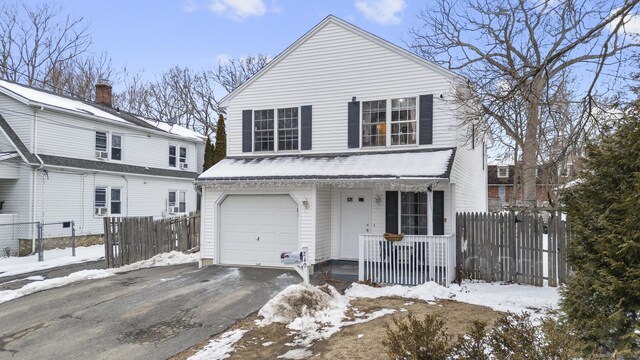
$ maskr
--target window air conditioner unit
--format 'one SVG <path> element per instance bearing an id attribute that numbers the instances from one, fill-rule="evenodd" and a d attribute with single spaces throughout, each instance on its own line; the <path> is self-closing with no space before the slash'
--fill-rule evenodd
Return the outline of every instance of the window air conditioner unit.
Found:
<path id="1" fill-rule="evenodd" d="M 186 163 L 181 163 L 180 166 L 181 169 L 186 169 L 188 168 L 188 164 Z"/>
<path id="2" fill-rule="evenodd" d="M 97 215 L 102 216 L 107 215 L 107 208 L 105 207 L 97 207 L 99 208 L 95 208 L 95 215 Z"/>
<path id="3" fill-rule="evenodd" d="M 169 207 L 169 213 L 171 214 L 175 214 L 180 212 L 180 210 L 179 206 L 172 206 L 174 207 Z"/>
<path id="4" fill-rule="evenodd" d="M 96 151 L 95 154 L 96 158 L 99 159 L 108 159 L 108 152 L 106 151 Z"/>

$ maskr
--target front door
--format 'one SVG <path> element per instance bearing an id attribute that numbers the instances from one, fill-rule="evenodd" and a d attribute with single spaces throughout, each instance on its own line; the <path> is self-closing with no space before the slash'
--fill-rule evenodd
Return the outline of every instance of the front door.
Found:
<path id="1" fill-rule="evenodd" d="M 370 191 L 342 191 L 341 196 L 341 259 L 358 259 L 359 247 L 358 235 L 370 232 L 371 206 L 371 195 Z"/>

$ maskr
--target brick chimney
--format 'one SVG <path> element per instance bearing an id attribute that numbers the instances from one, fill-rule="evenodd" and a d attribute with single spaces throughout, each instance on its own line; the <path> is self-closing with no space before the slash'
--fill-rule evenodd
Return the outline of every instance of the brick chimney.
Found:
<path id="1" fill-rule="evenodd" d="M 96 99 L 95 102 L 99 104 L 107 106 L 112 107 L 112 87 L 107 79 L 99 78 L 95 86 Z"/>

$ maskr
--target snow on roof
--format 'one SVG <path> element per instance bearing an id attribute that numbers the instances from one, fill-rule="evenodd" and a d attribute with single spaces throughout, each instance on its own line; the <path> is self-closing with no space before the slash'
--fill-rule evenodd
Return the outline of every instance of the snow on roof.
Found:
<path id="1" fill-rule="evenodd" d="M 494 157 L 488 159 L 487 164 L 493 166 L 509 166 L 514 165 L 514 162 L 512 158 L 508 157 Z"/>
<path id="2" fill-rule="evenodd" d="M 351 178 L 448 178 L 455 152 L 452 148 L 397 152 L 385 152 L 346 154 L 306 155 L 235 158 L 226 158 L 203 173 L 198 180 L 258 180 L 281 179 L 328 179 Z"/>
<path id="3" fill-rule="evenodd" d="M 138 118 L 155 127 L 159 129 L 175 135 L 182 136 L 182 137 L 196 139 L 201 140 L 205 140 L 206 136 L 176 124 L 175 125 L 171 125 L 165 122 L 160 121 L 138 116 Z"/>
<path id="4" fill-rule="evenodd" d="M 87 115 L 91 115 L 110 120 L 126 123 L 129 123 L 127 121 L 117 116 L 111 114 L 97 107 L 86 103 L 81 100 L 76 100 L 66 97 L 14 83 L 2 80 L 0 80 L 0 87 L 4 88 L 9 91 L 27 100 L 28 101 L 72 111 Z"/>

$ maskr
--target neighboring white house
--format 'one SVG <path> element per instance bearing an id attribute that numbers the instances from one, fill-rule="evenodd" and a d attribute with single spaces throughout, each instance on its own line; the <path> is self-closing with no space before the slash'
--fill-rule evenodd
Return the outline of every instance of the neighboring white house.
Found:
<path id="1" fill-rule="evenodd" d="M 91 103 L 0 80 L 0 200 L 3 214 L 12 214 L 13 222 L 46 222 L 74 221 L 77 235 L 103 234 L 103 216 L 173 216 L 196 210 L 198 197 L 192 182 L 202 170 L 204 144 L 203 136 L 176 125 L 156 122 L 111 108 L 111 86 L 103 83 L 96 85 L 97 103 Z"/>
<path id="2" fill-rule="evenodd" d="M 280 252 L 308 247 L 311 264 L 338 259 L 359 259 L 359 234 L 375 234 L 380 240 L 384 232 L 417 235 L 443 235 L 454 242 L 455 213 L 459 211 L 487 211 L 487 201 L 485 145 L 480 138 L 469 142 L 454 114 L 452 91 L 460 79 L 457 75 L 338 18 L 330 15 L 277 56 L 263 69 L 221 101 L 227 109 L 227 158 L 203 173 L 196 182 L 203 187 L 201 258 L 204 265 L 213 263 L 267 266 L 280 266 Z"/>

